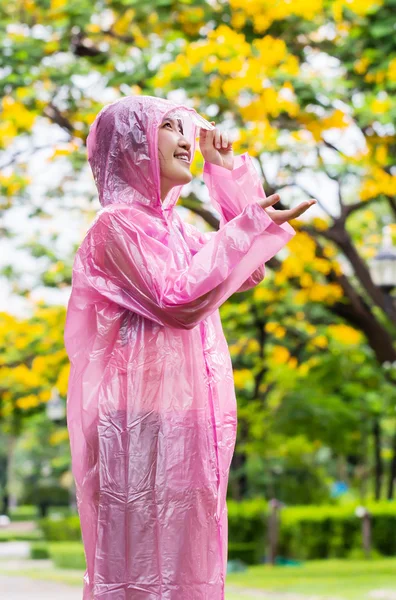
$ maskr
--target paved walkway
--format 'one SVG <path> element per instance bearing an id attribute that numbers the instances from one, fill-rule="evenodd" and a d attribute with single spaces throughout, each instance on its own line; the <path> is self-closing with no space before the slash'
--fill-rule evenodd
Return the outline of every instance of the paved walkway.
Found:
<path id="1" fill-rule="evenodd" d="M 0 580 L 1 598 L 5 600 L 82 600 L 82 593 L 80 589 L 75 587 L 53 582 L 33 580 L 25 577 L 20 577 L 0 575 Z"/>

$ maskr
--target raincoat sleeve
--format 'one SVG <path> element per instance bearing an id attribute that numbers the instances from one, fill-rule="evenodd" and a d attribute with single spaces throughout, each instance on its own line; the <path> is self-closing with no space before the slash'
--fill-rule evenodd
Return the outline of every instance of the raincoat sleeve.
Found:
<path id="1" fill-rule="evenodd" d="M 208 162 L 204 163 L 203 178 L 209 192 L 213 206 L 220 213 L 220 228 L 240 214 L 246 205 L 264 200 L 266 196 L 258 173 L 249 154 L 245 153 L 234 157 L 234 167 L 231 171 L 225 168 Z M 259 266 L 237 291 L 240 292 L 252 288 L 263 280 L 265 275 L 265 265 L 263 261 Z M 276 226 L 284 233 L 285 245 L 296 233 L 288 222 Z"/>
<path id="2" fill-rule="evenodd" d="M 276 225 L 258 203 L 246 205 L 240 213 L 211 236 L 207 243 L 192 256 L 187 266 L 183 268 L 176 266 L 174 252 L 167 246 L 165 229 L 154 225 L 146 215 L 144 220 L 131 206 L 119 204 L 102 213 L 87 235 L 83 262 L 88 284 L 103 297 L 162 325 L 176 328 L 191 329 L 212 313 L 233 294 L 260 265 L 274 255 L 285 243 L 288 235 Z"/>

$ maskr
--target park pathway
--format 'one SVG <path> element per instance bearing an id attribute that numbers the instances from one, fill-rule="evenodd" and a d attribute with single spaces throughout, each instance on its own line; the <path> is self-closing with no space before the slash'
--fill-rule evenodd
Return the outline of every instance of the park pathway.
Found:
<path id="1" fill-rule="evenodd" d="M 0 582 L 1 596 L 2 600 L 81 600 L 82 596 L 81 590 L 78 588 L 54 582 L 34 580 L 25 577 L 21 577 L 13 575 L 0 575 Z"/>

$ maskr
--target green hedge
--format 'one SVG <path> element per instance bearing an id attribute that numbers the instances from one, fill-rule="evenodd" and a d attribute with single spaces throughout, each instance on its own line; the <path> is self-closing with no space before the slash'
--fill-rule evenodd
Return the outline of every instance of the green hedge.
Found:
<path id="1" fill-rule="evenodd" d="M 287 557 L 301 559 L 340 558 L 346 558 L 355 555 L 362 547 L 361 521 L 355 514 L 356 504 L 345 506 L 298 506 L 284 508 L 281 512 L 281 520 L 279 554 Z M 392 556 L 396 554 L 396 502 L 375 503 L 365 505 L 372 516 L 372 547 L 375 552 L 385 556 Z"/>
<path id="2" fill-rule="evenodd" d="M 0 543 L 4 542 L 17 541 L 38 541 L 42 539 L 43 535 L 41 531 L 33 531 L 27 532 L 8 530 L 0 530 Z"/>
<path id="3" fill-rule="evenodd" d="M 46 540 L 51 541 L 81 541 L 81 536 L 80 521 L 78 515 L 74 515 L 66 518 L 56 519 L 49 518 L 41 519 L 39 522 L 39 526 Z"/>
<path id="4" fill-rule="evenodd" d="M 281 509 L 278 555 L 284 558 L 302 560 L 336 558 L 350 558 L 362 554 L 362 544 L 361 521 L 355 514 L 356 504 L 343 506 L 329 505 L 292 506 Z M 229 537 L 228 556 L 230 560 L 238 558 L 249 564 L 257 564 L 264 561 L 267 551 L 267 524 L 268 504 L 262 499 L 239 502 L 227 501 L 229 517 Z M 372 555 L 396 556 L 396 501 L 393 502 L 368 503 L 366 507 L 372 515 Z"/>
<path id="5" fill-rule="evenodd" d="M 227 501 L 228 513 L 228 535 L 229 539 L 228 552 L 228 556 L 229 560 L 239 559 L 248 564 L 256 564 L 262 562 L 266 551 L 266 516 L 268 508 L 267 502 L 260 498 L 244 501 L 239 503 L 229 500 Z"/>
<path id="6" fill-rule="evenodd" d="M 62 569 L 78 569 L 85 570 L 86 566 L 86 561 L 82 543 L 78 542 L 58 542 L 58 543 L 49 543 L 49 551 L 50 557 L 53 561 L 55 566 Z"/>
<path id="7" fill-rule="evenodd" d="M 26 521 L 30 521 L 35 520 L 38 516 L 38 510 L 36 506 L 32 505 L 22 505 L 11 509 L 9 516 L 11 520 L 15 522 Z"/>
<path id="8" fill-rule="evenodd" d="M 30 558 L 33 559 L 46 559 L 50 558 L 50 554 L 48 544 L 45 542 L 35 542 L 37 543 L 32 543 L 30 546 Z"/>
<path id="9" fill-rule="evenodd" d="M 304 560 L 334 558 L 350 558 L 362 552 L 361 521 L 355 514 L 356 504 L 347 506 L 325 505 L 292 506 L 281 509 L 278 556 L 289 559 Z M 254 499 L 237 503 L 228 499 L 228 556 L 229 560 L 240 559 L 248 564 L 258 564 L 264 561 L 267 554 L 267 526 L 268 504 L 264 499 Z M 372 515 L 372 546 L 374 555 L 396 556 L 396 502 L 382 502 L 365 506 Z M 46 540 L 51 541 L 81 541 L 81 533 L 78 515 L 58 520 L 44 519 L 39 522 Z"/>

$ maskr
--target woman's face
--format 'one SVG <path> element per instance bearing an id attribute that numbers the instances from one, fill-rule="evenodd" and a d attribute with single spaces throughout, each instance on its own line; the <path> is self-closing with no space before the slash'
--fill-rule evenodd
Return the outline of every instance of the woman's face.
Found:
<path id="1" fill-rule="evenodd" d="M 182 122 L 180 119 L 164 118 L 158 132 L 158 148 L 160 167 L 161 189 L 161 198 L 163 201 L 172 187 L 186 184 L 190 182 L 193 177 L 190 170 L 190 166 L 192 157 L 190 153 L 191 145 L 184 136 Z"/>

